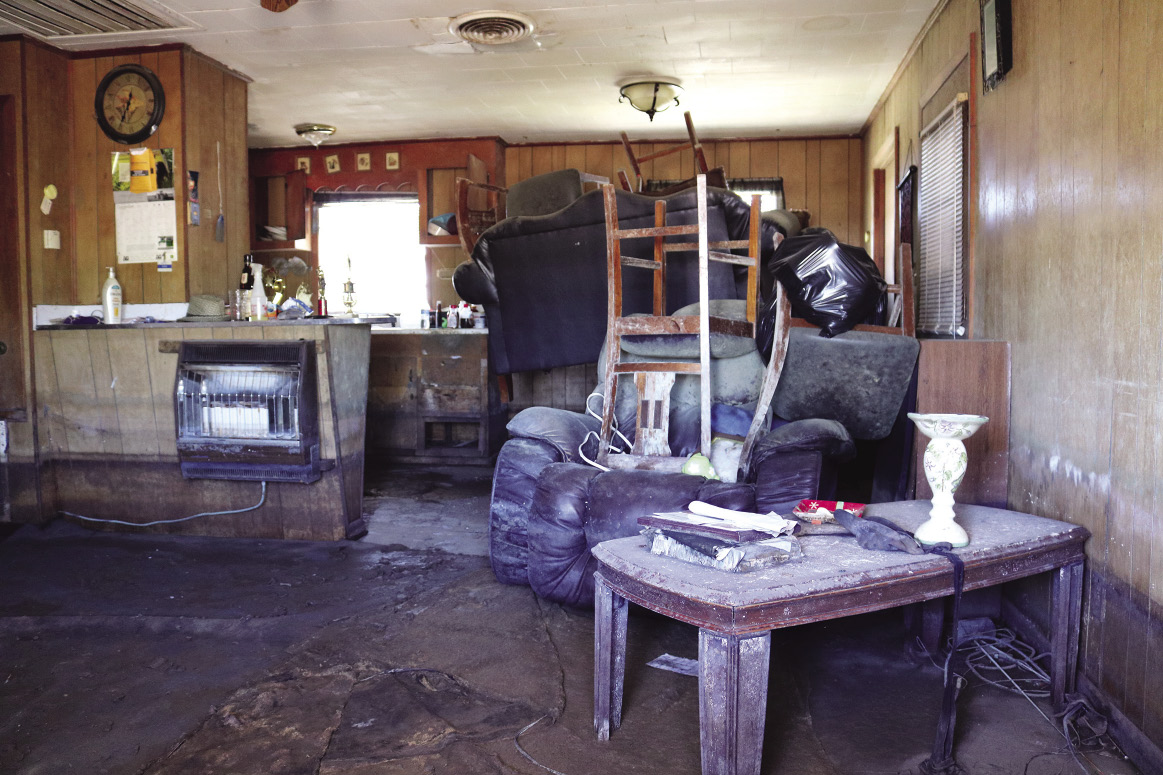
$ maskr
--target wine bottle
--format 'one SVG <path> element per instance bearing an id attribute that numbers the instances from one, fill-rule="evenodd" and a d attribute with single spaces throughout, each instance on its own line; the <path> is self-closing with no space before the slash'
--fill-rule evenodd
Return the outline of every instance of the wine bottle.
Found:
<path id="1" fill-rule="evenodd" d="M 251 253 L 244 256 L 244 264 L 239 287 L 242 290 L 253 290 L 254 286 L 254 276 L 252 267 L 253 263 L 253 257 Z"/>

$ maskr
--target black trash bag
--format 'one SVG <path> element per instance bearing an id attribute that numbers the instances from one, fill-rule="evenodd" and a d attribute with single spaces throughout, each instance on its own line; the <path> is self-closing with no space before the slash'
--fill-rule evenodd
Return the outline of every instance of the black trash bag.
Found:
<path id="1" fill-rule="evenodd" d="M 872 317 L 885 294 L 886 284 L 875 264 L 864 249 L 838 242 L 832 233 L 822 229 L 783 240 L 771 261 L 771 267 L 778 281 L 782 283 L 792 304 L 792 313 L 820 327 L 822 336 L 831 337 L 841 334 Z M 759 318 L 757 341 L 765 360 L 769 357 L 776 312 L 774 293 Z"/>

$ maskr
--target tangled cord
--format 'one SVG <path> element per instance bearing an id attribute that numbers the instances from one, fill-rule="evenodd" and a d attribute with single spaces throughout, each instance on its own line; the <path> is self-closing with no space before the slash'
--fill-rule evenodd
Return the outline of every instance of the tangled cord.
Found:
<path id="1" fill-rule="evenodd" d="M 965 662 L 971 673 L 982 681 L 1005 691 L 1030 697 L 1044 698 L 1050 696 L 1050 675 L 1038 662 L 1049 657 L 1048 653 L 1039 653 L 1031 646 L 1022 641 L 1010 630 L 1002 628 L 991 634 L 983 634 L 966 637 L 961 646 L 961 650 L 966 653 Z"/>
<path id="2" fill-rule="evenodd" d="M 591 459 L 585 454 L 584 449 L 592 437 L 597 440 L 600 452 L 601 438 L 596 431 L 587 432 L 578 448 L 578 454 L 585 463 L 608 472 L 608 467 L 602 465 Z M 617 446 L 611 441 L 610 453 L 623 453 L 632 447 L 633 443 L 617 428 L 617 420 L 616 415 L 613 419 L 612 430 L 624 443 L 624 447 Z M 604 400 L 604 395 L 596 389 L 585 400 L 585 413 L 602 421 L 602 416 L 593 410 L 590 405 L 590 400 L 596 396 Z"/>
<path id="3" fill-rule="evenodd" d="M 964 663 L 972 674 L 984 683 L 1014 694 L 1024 696 L 1043 718 L 1063 736 L 1066 745 L 1060 750 L 1037 754 L 1026 764 L 1026 771 L 1033 761 L 1047 755 L 1070 755 L 1085 774 L 1104 772 L 1086 753 L 1106 752 L 1122 758 L 1123 754 L 1108 733 L 1108 722 L 1081 694 L 1066 694 L 1066 707 L 1055 715 L 1057 722 L 1051 719 L 1036 702 L 1034 698 L 1048 698 L 1050 694 L 1050 674 L 1041 664 L 1049 655 L 1020 640 L 1014 632 L 1006 628 L 999 628 L 992 632 L 965 636 L 957 648 L 965 654 Z M 938 663 L 918 639 L 918 646 L 936 667 L 948 669 L 949 659 L 942 666 Z"/>

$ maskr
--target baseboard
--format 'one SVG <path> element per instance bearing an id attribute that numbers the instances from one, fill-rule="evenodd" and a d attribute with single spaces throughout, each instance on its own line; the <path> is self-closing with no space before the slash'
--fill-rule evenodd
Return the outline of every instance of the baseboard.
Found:
<path id="1" fill-rule="evenodd" d="M 1109 697 L 1080 670 L 1077 676 L 1077 691 L 1084 695 L 1096 709 L 1107 718 L 1111 735 L 1122 750 L 1143 773 L 1163 773 L 1163 751 L 1113 705 Z M 1040 652 L 1047 652 L 1051 649 L 1049 640 L 1031 618 L 1003 596 L 1002 605 L 1002 618 L 1020 637 Z"/>

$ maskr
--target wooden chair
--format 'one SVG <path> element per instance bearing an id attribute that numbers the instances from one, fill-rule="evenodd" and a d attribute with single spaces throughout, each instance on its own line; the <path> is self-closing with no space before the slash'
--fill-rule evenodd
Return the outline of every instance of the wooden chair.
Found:
<path id="1" fill-rule="evenodd" d="M 666 226 L 666 202 L 656 202 L 654 227 L 619 229 L 616 194 L 612 185 L 603 186 L 608 266 L 608 312 L 606 370 L 604 376 L 604 399 L 598 463 L 609 467 L 679 470 L 685 460 L 670 457 L 668 433 L 670 392 L 678 373 L 700 374 L 700 451 L 709 457 L 711 441 L 710 333 L 754 337 L 757 312 L 760 216 L 758 195 L 752 199 L 749 239 L 710 243 L 708 239 L 706 175 L 697 176 L 698 223 Z M 699 263 L 699 315 L 666 316 L 666 260 L 668 252 L 697 250 Z M 709 315 L 709 264 L 711 260 L 746 266 L 748 277 L 745 321 Z M 699 362 L 621 362 L 622 336 L 698 335 L 699 343 Z M 632 452 L 625 454 L 611 454 L 618 374 L 634 374 L 638 398 L 637 429 Z M 624 267 L 643 268 L 654 272 L 652 310 L 648 316 L 626 317 L 622 315 L 622 275 Z M 642 238 L 653 239 L 653 259 L 644 259 L 622 255 L 622 240 Z M 695 235 L 697 242 L 667 242 L 668 237 Z M 744 248 L 749 252 L 745 257 L 725 251 Z"/>
<path id="2" fill-rule="evenodd" d="M 683 113 L 688 132 L 688 141 L 673 145 L 640 157 L 636 155 L 626 133 L 621 131 L 620 136 L 634 176 L 632 181 L 624 170 L 618 170 L 619 180 L 624 190 L 644 193 L 645 182 L 641 170 L 641 164 L 650 161 L 687 150 L 693 151 L 695 175 L 708 175 L 708 185 L 722 188 L 726 187 L 725 173 L 722 167 L 718 167 L 713 170 L 709 169 L 703 149 L 693 125 L 690 111 Z M 685 182 L 664 191 L 649 192 L 653 195 L 662 196 L 690 186 L 690 182 Z"/>
<path id="3" fill-rule="evenodd" d="M 481 233 L 505 217 L 507 189 L 501 187 L 476 182 L 462 177 L 457 179 L 457 201 L 456 218 L 459 241 L 466 254 L 470 256 Z"/>

